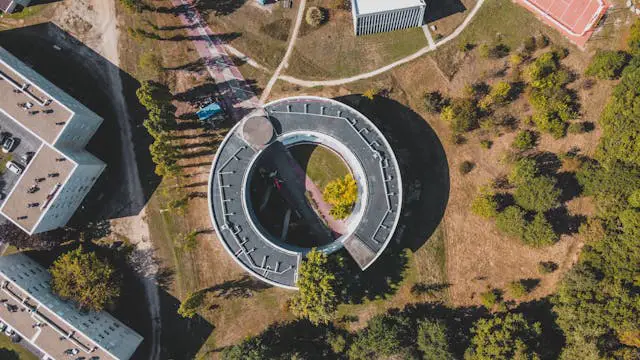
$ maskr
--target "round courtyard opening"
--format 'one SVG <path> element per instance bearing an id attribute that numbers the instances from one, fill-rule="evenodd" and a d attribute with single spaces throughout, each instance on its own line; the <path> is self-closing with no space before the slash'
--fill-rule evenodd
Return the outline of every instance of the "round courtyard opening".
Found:
<path id="1" fill-rule="evenodd" d="M 210 214 L 219 239 L 232 257 L 252 275 L 272 285 L 295 289 L 298 266 L 303 257 L 314 247 L 326 253 L 332 253 L 344 247 L 363 270 L 373 263 L 384 250 L 392 236 L 398 223 L 402 202 L 402 185 L 399 168 L 393 151 L 384 136 L 371 121 L 351 107 L 334 100 L 315 97 L 294 97 L 275 101 L 247 116 L 232 129 L 220 146 L 214 159 L 209 185 Z"/>

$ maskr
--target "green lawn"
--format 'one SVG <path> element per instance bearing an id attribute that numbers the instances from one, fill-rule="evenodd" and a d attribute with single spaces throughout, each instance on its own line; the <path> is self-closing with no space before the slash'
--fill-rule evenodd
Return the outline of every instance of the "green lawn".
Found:
<path id="1" fill-rule="evenodd" d="M 19 345 L 12 343 L 8 336 L 0 335 L 0 359 L 5 360 L 38 360 L 38 358 L 28 351 Z"/>
<path id="2" fill-rule="evenodd" d="M 41 12 L 43 8 L 47 6 L 46 4 L 40 4 L 42 5 L 37 5 L 29 6 L 23 9 L 22 11 L 10 14 L 3 14 L 2 17 L 8 19 L 23 19 L 36 15 Z"/>
<path id="3" fill-rule="evenodd" d="M 293 146 L 290 150 L 293 156 L 304 169 L 311 180 L 322 190 L 331 181 L 345 176 L 350 173 L 350 170 L 344 161 L 334 152 L 322 146 L 307 144 Z"/>

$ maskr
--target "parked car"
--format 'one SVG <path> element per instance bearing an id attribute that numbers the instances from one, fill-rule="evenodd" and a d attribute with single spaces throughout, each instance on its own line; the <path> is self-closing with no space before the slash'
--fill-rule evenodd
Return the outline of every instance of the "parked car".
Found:
<path id="1" fill-rule="evenodd" d="M 26 164 L 27 164 L 30 162 L 34 155 L 34 152 L 27 152 L 22 155 L 21 155 L 20 159 Z"/>
<path id="2" fill-rule="evenodd" d="M 19 175 L 22 173 L 23 169 L 23 167 L 17 163 L 13 161 L 8 161 L 6 164 L 6 168 L 12 172 L 17 175 Z"/>
<path id="3" fill-rule="evenodd" d="M 7 328 L 7 324 L 6 324 L 2 322 L 0 322 L 0 332 L 4 332 Z"/>
<path id="4" fill-rule="evenodd" d="M 7 153 L 12 152 L 16 144 L 16 139 L 13 137 L 7 137 L 2 143 L 2 152 Z"/>

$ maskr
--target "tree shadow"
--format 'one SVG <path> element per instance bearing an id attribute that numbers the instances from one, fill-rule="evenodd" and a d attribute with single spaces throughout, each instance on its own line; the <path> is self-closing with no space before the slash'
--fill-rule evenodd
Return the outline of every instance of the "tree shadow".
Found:
<path id="1" fill-rule="evenodd" d="M 0 32 L 0 41 L 3 47 L 31 66 L 40 74 L 93 111 L 104 119 L 102 124 L 87 146 L 87 150 L 105 162 L 107 167 L 85 199 L 78 212 L 73 217 L 69 224 L 78 224 L 134 215 L 140 212 L 159 184 L 160 178 L 154 174 L 154 166 L 147 148 L 153 140 L 141 124 L 147 113 L 138 102 L 135 92 L 140 85 L 137 80 L 88 47 L 53 23 L 41 24 Z M 139 174 L 141 187 L 133 186 L 132 179 L 135 172 Z M 121 107 L 117 97 L 124 97 L 125 109 Z M 121 79 L 122 84 L 114 83 L 115 76 Z M 138 199 L 141 191 L 143 195 L 142 201 L 132 199 Z M 54 44 L 63 49 L 56 51 Z M 129 135 L 126 129 L 132 130 Z"/>
<path id="2" fill-rule="evenodd" d="M 571 200 L 579 196 L 582 192 L 582 188 L 578 181 L 574 172 L 560 172 L 556 174 L 557 183 L 557 187 L 561 190 L 560 201 L 563 203 L 567 201 Z"/>
<path id="3" fill-rule="evenodd" d="M 190 15 L 193 10 L 197 10 L 204 16 L 212 15 L 215 16 L 226 16 L 233 13 L 243 6 L 247 0 L 196 0 L 190 5 L 182 5 L 175 7 L 161 7 L 151 8 L 156 12 L 176 15 L 181 15 L 183 14 Z"/>
<path id="4" fill-rule="evenodd" d="M 558 171 L 562 167 L 562 162 L 555 153 L 548 152 L 541 152 L 531 156 L 536 162 L 540 171 L 540 175 L 555 177 Z"/>
<path id="5" fill-rule="evenodd" d="M 546 216 L 552 226 L 555 233 L 560 234 L 564 234 L 569 235 L 577 233 L 581 224 L 585 222 L 587 218 L 583 215 L 576 215 L 570 214 L 565 204 L 563 206 L 553 209 L 547 212 Z"/>
<path id="6" fill-rule="evenodd" d="M 565 340 L 563 332 L 556 324 L 557 315 L 553 310 L 553 305 L 548 297 L 542 299 L 520 304 L 520 305 L 515 311 L 522 313 L 525 318 L 531 322 L 539 322 L 542 330 L 541 343 L 539 347 L 541 358 L 545 360 L 558 359 L 565 344 Z"/>
<path id="7" fill-rule="evenodd" d="M 259 281 L 247 274 L 243 274 L 241 278 L 233 280 L 229 280 L 217 285 L 211 287 L 204 290 L 206 292 L 214 295 L 215 297 L 224 299 L 241 298 L 247 298 L 252 297 L 255 293 L 273 287 L 263 282 Z"/>
<path id="8" fill-rule="evenodd" d="M 444 18 L 452 15 L 466 11 L 466 8 L 460 0 L 442 0 L 437 2 L 432 2 L 428 4 L 425 13 L 424 23 L 430 23 Z"/>

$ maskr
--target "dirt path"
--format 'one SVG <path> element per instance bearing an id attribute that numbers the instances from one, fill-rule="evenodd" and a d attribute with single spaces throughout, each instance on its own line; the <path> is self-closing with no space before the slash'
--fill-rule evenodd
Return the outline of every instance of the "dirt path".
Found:
<path id="1" fill-rule="evenodd" d="M 114 0 L 76 0 L 66 3 L 58 9 L 55 22 L 61 27 L 83 40 L 85 44 L 115 65 L 95 70 L 106 73 L 108 80 L 107 85 L 117 116 L 116 116 L 121 133 L 121 138 L 131 140 L 122 142 L 122 164 L 125 168 L 124 172 L 127 176 L 126 183 L 122 185 L 127 189 L 130 201 L 128 205 L 133 209 L 141 209 L 145 204 L 144 194 L 134 150 L 131 119 L 123 93 L 123 84 L 118 68 L 120 58 L 119 47 L 119 38 L 120 34 L 117 24 L 117 16 Z M 149 239 L 149 229 L 145 219 L 145 209 L 140 214 L 126 218 L 112 220 L 112 228 L 114 232 L 124 234 L 136 247 L 132 260 L 133 266 L 137 269 L 144 287 L 152 322 L 152 333 L 150 359 L 155 360 L 160 358 L 160 305 L 159 294 L 155 276 L 159 267 L 152 258 L 153 248 Z M 87 51 L 82 57 L 90 59 L 95 55 Z M 82 51 L 81 47 L 75 51 Z M 146 262 L 139 262 L 142 258 Z"/>
<path id="2" fill-rule="evenodd" d="M 306 0 L 301 0 L 299 6 L 298 12 L 295 25 L 292 34 L 291 34 L 287 50 L 280 64 L 272 76 L 264 90 L 261 97 L 261 101 L 264 103 L 270 94 L 271 90 L 276 82 L 280 76 L 281 71 L 288 66 L 288 61 L 292 53 L 296 43 L 306 7 Z"/>

